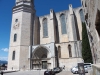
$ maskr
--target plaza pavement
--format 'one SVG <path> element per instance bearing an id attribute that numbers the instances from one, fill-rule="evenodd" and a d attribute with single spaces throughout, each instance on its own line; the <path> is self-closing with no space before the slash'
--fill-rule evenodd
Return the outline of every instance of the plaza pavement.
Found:
<path id="1" fill-rule="evenodd" d="M 9 73 L 5 73 L 4 75 L 44 75 L 44 71 L 40 70 L 42 71 L 38 70 L 34 70 L 36 71 L 21 71 Z M 55 74 L 58 75 L 80 75 L 78 74 L 73 74 L 69 71 L 62 71 L 62 72 Z M 87 75 L 91 75 L 88 73 L 84 74 Z"/>

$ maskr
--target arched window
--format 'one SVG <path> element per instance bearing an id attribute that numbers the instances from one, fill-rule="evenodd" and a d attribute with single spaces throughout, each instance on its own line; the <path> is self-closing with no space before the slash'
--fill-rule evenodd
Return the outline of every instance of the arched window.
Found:
<path id="1" fill-rule="evenodd" d="M 17 34 L 14 34 L 14 42 L 18 41 L 17 40 Z"/>
<path id="2" fill-rule="evenodd" d="M 15 60 L 15 51 L 13 51 L 12 56 L 12 60 Z"/>
<path id="3" fill-rule="evenodd" d="M 61 28 L 62 34 L 66 34 L 67 33 L 66 26 L 65 15 L 63 13 L 60 17 L 61 24 Z"/>
<path id="4" fill-rule="evenodd" d="M 85 22 L 84 13 L 83 15 L 83 10 L 82 9 L 78 12 L 80 13 L 81 21 L 84 22 Z"/>
<path id="5" fill-rule="evenodd" d="M 69 53 L 69 57 L 72 57 L 71 45 L 69 43 L 68 47 Z"/>
<path id="6" fill-rule="evenodd" d="M 61 48 L 62 47 L 58 46 L 58 57 L 61 58 Z"/>
<path id="7" fill-rule="evenodd" d="M 47 21 L 46 17 L 43 21 L 43 37 L 48 37 L 48 28 Z"/>

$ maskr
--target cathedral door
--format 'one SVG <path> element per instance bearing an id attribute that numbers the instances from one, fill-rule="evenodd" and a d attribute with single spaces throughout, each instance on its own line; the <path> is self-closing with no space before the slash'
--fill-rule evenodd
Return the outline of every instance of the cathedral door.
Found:
<path id="1" fill-rule="evenodd" d="M 47 69 L 47 61 L 42 61 L 42 69 Z"/>

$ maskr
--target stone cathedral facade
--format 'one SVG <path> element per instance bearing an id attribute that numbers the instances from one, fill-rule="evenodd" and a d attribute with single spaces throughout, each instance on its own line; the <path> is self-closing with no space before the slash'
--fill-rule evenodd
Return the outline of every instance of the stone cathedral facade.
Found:
<path id="1" fill-rule="evenodd" d="M 55 13 L 53 9 L 50 10 L 50 14 L 38 17 L 37 15 L 36 17 L 36 11 L 34 7 L 34 1 L 32 0 L 16 0 L 16 4 L 13 8 L 12 15 L 12 21 L 10 39 L 9 52 L 8 63 L 8 67 L 9 71 L 11 69 L 19 70 L 24 69 L 40 69 L 38 68 L 45 69 L 51 69 L 55 67 L 64 67 L 65 65 L 65 69 L 69 69 L 73 66 L 74 66 L 79 62 L 83 62 L 81 51 L 82 49 L 81 43 L 82 45 L 82 31 L 81 16 L 80 11 L 82 10 L 81 7 L 80 7 L 73 9 L 71 4 L 70 6 L 69 4 L 69 10 L 58 12 Z"/>

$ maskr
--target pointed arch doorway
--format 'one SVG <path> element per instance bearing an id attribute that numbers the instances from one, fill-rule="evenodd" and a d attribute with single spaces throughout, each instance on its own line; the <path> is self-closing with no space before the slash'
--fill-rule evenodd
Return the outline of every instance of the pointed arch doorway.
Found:
<path id="1" fill-rule="evenodd" d="M 49 50 L 47 48 L 40 46 L 38 47 L 33 51 L 32 56 L 32 69 L 47 69 L 50 64 L 50 63 L 47 62 L 52 58 L 49 58 L 50 54 Z"/>

